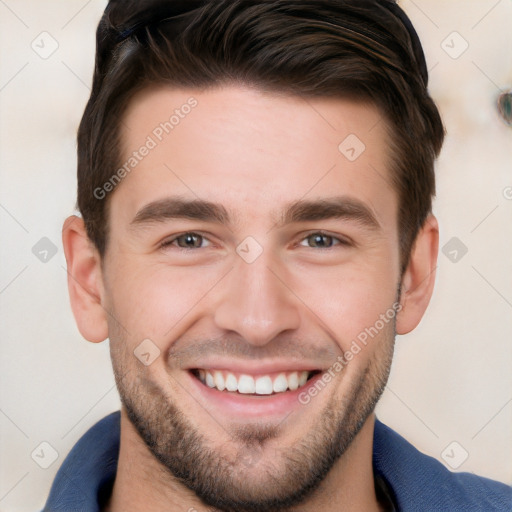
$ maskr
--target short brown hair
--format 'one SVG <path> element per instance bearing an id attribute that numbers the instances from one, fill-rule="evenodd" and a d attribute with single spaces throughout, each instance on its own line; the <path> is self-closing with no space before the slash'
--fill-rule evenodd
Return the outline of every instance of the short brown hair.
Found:
<path id="1" fill-rule="evenodd" d="M 230 83 L 246 84 L 267 90 L 305 97 L 337 97 L 369 102 L 378 108 L 390 127 L 391 180 L 399 198 L 399 226 L 402 272 L 406 267 L 414 240 L 431 209 L 435 188 L 434 162 L 442 146 L 444 130 L 439 113 L 427 90 L 427 72 L 421 45 L 409 20 L 392 0 L 185 0 L 163 1 L 111 0 L 98 26 L 96 60 L 92 91 L 78 131 L 78 203 L 89 237 L 103 256 L 108 240 L 108 199 L 97 198 L 94 192 L 106 182 L 120 165 L 120 124 L 128 103 L 136 92 L 155 84 L 203 89 Z"/>

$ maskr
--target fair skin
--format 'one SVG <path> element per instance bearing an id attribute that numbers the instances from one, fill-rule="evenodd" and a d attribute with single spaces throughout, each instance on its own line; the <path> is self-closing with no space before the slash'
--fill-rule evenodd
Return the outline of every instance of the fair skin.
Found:
<path id="1" fill-rule="evenodd" d="M 407 269 L 401 277 L 397 218 L 398 200 L 389 179 L 386 128 L 376 108 L 339 99 L 308 99 L 272 94 L 240 86 L 227 86 L 207 91 L 160 88 L 141 92 L 132 100 L 124 118 L 123 156 L 127 158 L 173 110 L 193 96 L 199 104 L 121 181 L 109 199 L 109 243 L 103 259 L 87 238 L 81 218 L 69 217 L 62 231 L 73 311 L 83 337 L 94 343 L 109 337 L 114 370 L 123 403 L 121 414 L 121 444 L 118 470 L 108 511 L 273 510 L 322 511 L 381 511 L 375 495 L 371 460 L 374 423 L 373 407 L 386 383 L 395 335 L 410 332 L 420 322 L 433 290 L 439 234 L 435 217 L 429 216 L 418 236 Z M 200 379 L 203 371 L 249 377 L 275 383 L 277 376 L 310 371 L 310 379 L 298 389 L 264 395 L 211 388 Z M 298 400 L 299 393 L 311 388 L 361 333 L 396 303 L 399 287 L 401 310 L 307 405 Z M 230 219 L 205 217 L 201 207 L 202 218 L 180 218 L 171 212 L 170 198 L 188 201 L 208 201 L 224 208 Z M 344 211 L 335 217 L 307 210 L 284 213 L 298 200 L 317 204 L 321 200 L 333 202 Z M 352 163 L 337 148 L 349 134 L 356 134 L 367 147 Z M 133 353 L 146 338 L 161 352 L 147 367 Z M 241 248 L 253 256 L 260 246 L 263 251 L 249 264 L 236 249 L 248 236 L 257 241 Z M 144 208 L 159 200 L 158 208 Z"/>

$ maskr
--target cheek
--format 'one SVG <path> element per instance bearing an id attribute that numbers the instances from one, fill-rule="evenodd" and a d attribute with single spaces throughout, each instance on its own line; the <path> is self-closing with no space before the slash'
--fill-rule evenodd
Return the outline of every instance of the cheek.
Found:
<path id="1" fill-rule="evenodd" d="M 113 273 L 108 292 L 112 313 L 134 340 L 149 338 L 158 344 L 173 334 L 175 328 L 181 328 L 202 309 L 207 300 L 208 293 L 219 279 L 219 271 L 211 268 L 200 269 L 192 267 L 172 267 L 156 263 L 150 264 L 135 259 Z"/>
<path id="2" fill-rule="evenodd" d="M 302 298 L 308 310 L 314 313 L 312 317 L 306 310 L 306 314 L 332 337 L 343 351 L 349 349 L 353 341 L 357 339 L 365 341 L 365 333 L 367 334 L 366 341 L 381 336 L 385 336 L 392 325 L 398 305 L 396 303 L 398 283 L 398 274 L 392 271 L 388 266 L 387 270 L 381 270 L 376 266 L 348 266 L 343 267 L 304 272 L 297 289 L 297 295 Z M 373 337 L 368 336 L 368 332 L 372 333 Z"/>
<path id="3" fill-rule="evenodd" d="M 119 257 L 115 261 L 124 263 L 110 266 L 108 291 L 110 311 L 127 332 L 134 343 L 147 338 L 164 347 L 167 339 L 175 339 L 189 328 L 194 322 L 213 315 L 220 296 L 227 296 L 231 292 L 225 288 L 233 279 L 222 280 L 229 268 L 229 264 L 178 266 L 165 265 L 161 262 L 148 263 L 144 256 Z M 391 267 L 392 256 L 381 251 L 379 256 L 375 255 L 361 261 L 337 265 L 300 265 L 296 262 L 287 264 L 281 275 L 292 292 L 289 299 L 294 302 L 304 320 L 303 325 L 309 325 L 317 333 L 330 337 L 344 351 L 351 347 L 351 342 L 378 322 L 382 314 L 386 314 L 395 302 L 398 279 L 398 270 Z"/>

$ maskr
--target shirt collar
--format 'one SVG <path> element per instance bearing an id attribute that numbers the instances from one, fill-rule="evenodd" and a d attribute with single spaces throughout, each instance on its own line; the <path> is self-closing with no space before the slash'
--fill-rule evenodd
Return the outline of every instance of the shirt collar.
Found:
<path id="1" fill-rule="evenodd" d="M 42 512 L 68 512 L 72 510 L 79 510 L 83 512 L 99 512 L 110 496 L 117 469 L 120 440 L 120 410 L 107 416 L 91 427 L 75 445 L 69 453 L 56 475 L 46 505 Z"/>

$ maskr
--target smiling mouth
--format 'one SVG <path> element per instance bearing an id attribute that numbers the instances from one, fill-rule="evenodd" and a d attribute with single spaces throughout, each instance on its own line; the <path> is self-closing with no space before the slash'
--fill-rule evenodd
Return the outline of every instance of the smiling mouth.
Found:
<path id="1" fill-rule="evenodd" d="M 189 370 L 193 376 L 209 388 L 228 393 L 235 393 L 247 395 L 273 395 L 296 390 L 306 385 L 308 381 L 320 372 L 320 370 L 282 372 L 270 374 L 258 375 L 240 374 L 223 370 L 203 369 L 197 369 Z"/>

